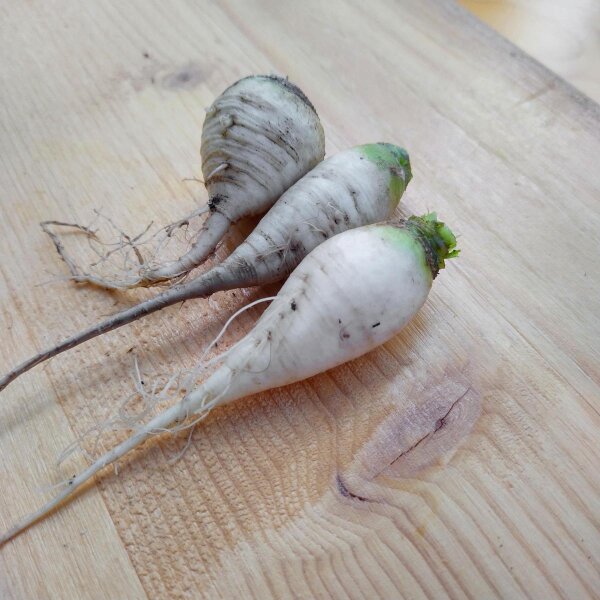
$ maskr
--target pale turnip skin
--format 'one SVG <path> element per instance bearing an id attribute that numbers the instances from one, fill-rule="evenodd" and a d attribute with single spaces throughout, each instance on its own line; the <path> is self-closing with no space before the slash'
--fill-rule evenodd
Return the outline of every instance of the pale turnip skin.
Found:
<path id="1" fill-rule="evenodd" d="M 322 160 L 325 152 L 324 133 L 314 107 L 300 89 L 285 79 L 273 76 L 251 76 L 238 81 L 219 96 L 208 110 L 203 128 L 201 145 L 202 169 L 213 210 L 224 215 L 233 223 L 242 217 L 263 214 L 293 184 Z M 226 168 L 219 170 L 225 164 Z"/>

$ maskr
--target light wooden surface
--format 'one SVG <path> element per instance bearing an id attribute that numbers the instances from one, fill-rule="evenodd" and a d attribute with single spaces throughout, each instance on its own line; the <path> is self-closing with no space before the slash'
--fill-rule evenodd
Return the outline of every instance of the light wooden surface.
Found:
<path id="1" fill-rule="evenodd" d="M 528 53 L 596 101 L 600 103 L 600 3 L 596 0 L 458 0 L 461 5 L 467 8 L 485 22 Z"/>
<path id="2" fill-rule="evenodd" d="M 330 153 L 357 143 L 388 140 L 409 148 L 415 175 L 403 202 L 406 214 L 434 208 L 459 234 L 463 255 L 441 274 L 424 309 L 403 334 L 368 356 L 318 377 L 217 410 L 194 433 L 188 453 L 172 466 L 167 461 L 185 446 L 186 437 L 154 441 L 60 511 L 0 549 L 0 597 L 5 598 L 568 598 L 593 598 L 600 586 L 599 402 L 600 396 L 600 169 L 600 108 L 450 1 L 302 2 L 140 2 L 13 2 L 0 7 L 1 43 L 0 183 L 2 214 L 0 233 L 2 371 L 46 344 L 137 298 L 59 283 L 39 285 L 63 269 L 36 223 L 51 217 L 85 222 L 98 206 L 132 232 L 151 219 L 166 223 L 190 211 L 205 194 L 183 178 L 198 175 L 198 148 L 204 107 L 229 83 L 251 72 L 287 73 L 308 94 L 324 119 Z M 234 310 L 271 289 L 186 303 L 83 346 L 28 374 L 2 394 L 0 406 L 0 526 L 4 529 L 50 494 L 43 488 L 82 467 L 83 457 L 61 470 L 54 466 L 58 452 L 113 410 L 131 392 L 131 355 L 138 355 L 146 373 L 164 374 L 191 363 Z M 253 324 L 259 309 L 243 314 L 227 336 L 228 344 Z"/>

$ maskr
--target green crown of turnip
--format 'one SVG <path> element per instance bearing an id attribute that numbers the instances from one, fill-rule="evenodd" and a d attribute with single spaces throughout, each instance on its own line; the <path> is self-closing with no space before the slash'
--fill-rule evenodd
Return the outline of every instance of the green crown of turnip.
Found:
<path id="1" fill-rule="evenodd" d="M 434 278 L 447 259 L 457 256 L 455 237 L 447 226 L 437 221 L 433 212 L 423 217 L 362 227 L 341 233 L 318 245 L 296 268 L 250 332 L 220 357 L 220 366 L 205 382 L 186 394 L 182 400 L 136 429 L 131 436 L 98 459 L 81 473 L 69 480 L 67 488 L 40 509 L 24 519 L 0 538 L 1 545 L 50 512 L 97 473 L 157 433 L 173 428 L 190 417 L 198 419 L 215 407 L 258 392 L 304 379 L 362 355 L 388 340 L 402 329 L 425 302 Z"/>
<path id="2" fill-rule="evenodd" d="M 374 144 L 367 144 L 360 147 L 365 156 L 381 168 L 390 170 L 390 180 L 389 187 L 392 200 L 401 196 L 406 186 L 412 178 L 412 174 L 409 156 L 405 149 L 388 143 L 378 143 Z"/>
<path id="3" fill-rule="evenodd" d="M 209 296 L 218 291 L 267 284 L 284 279 L 311 250 L 328 238 L 349 229 L 386 220 L 391 217 L 411 177 L 410 163 L 407 152 L 402 148 L 389 144 L 380 143 L 362 145 L 339 153 L 323 161 L 283 194 L 246 240 L 224 262 L 189 282 L 175 286 L 160 295 L 127 309 L 31 358 L 15 368 L 0 380 L 0 391 L 20 375 L 40 363 L 97 336 L 124 325 L 163 308 L 182 301 Z"/>
<path id="4" fill-rule="evenodd" d="M 425 247 L 427 263 L 435 279 L 440 269 L 445 268 L 445 260 L 459 256 L 460 250 L 456 249 L 456 238 L 450 229 L 443 223 L 438 221 L 436 213 L 433 212 L 420 217 L 412 216 L 406 221 L 406 227 L 413 230 L 416 236 L 422 238 L 424 249 Z"/>

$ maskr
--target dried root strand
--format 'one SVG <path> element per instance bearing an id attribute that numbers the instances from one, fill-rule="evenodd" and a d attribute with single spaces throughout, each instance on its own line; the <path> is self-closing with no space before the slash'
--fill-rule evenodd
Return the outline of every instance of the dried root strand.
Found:
<path id="1" fill-rule="evenodd" d="M 86 226 L 75 223 L 53 220 L 40 223 L 41 228 L 50 238 L 61 260 L 66 264 L 69 271 L 69 279 L 79 283 L 87 283 L 107 289 L 120 290 L 143 285 L 143 272 L 159 267 L 169 261 L 169 253 L 175 252 L 176 256 L 190 248 L 195 240 L 196 226 L 194 221 L 209 211 L 208 205 L 198 208 L 186 217 L 159 229 L 151 234 L 154 223 L 148 224 L 139 234 L 132 236 L 121 230 L 110 218 L 95 210 L 95 218 L 91 225 Z M 84 268 L 65 247 L 63 234 L 58 233 L 57 229 L 66 229 L 86 237 L 89 249 L 95 259 Z M 102 240 L 98 232 L 97 224 L 104 224 L 115 237 L 110 241 Z M 170 285 L 181 281 L 183 276 L 166 283 Z"/>

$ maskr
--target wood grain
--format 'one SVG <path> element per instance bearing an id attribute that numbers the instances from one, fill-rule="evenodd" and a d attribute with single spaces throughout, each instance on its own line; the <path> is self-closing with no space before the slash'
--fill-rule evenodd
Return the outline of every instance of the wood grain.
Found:
<path id="1" fill-rule="evenodd" d="M 199 138 L 205 106 L 232 81 L 251 72 L 279 72 L 297 82 L 316 105 L 327 131 L 329 154 L 360 142 L 388 140 L 409 148 L 415 175 L 403 202 L 405 214 L 435 209 L 461 236 L 462 257 L 441 274 L 423 311 L 401 335 L 368 356 L 303 383 L 266 393 L 216 411 L 195 432 L 182 460 L 168 464 L 186 444 L 186 436 L 155 440 L 64 508 L 0 550 L 1 598 L 443 598 L 593 598 L 600 587 L 599 481 L 600 317 L 599 107 L 450 1 L 288 3 L 230 2 L 13 3 L 0 7 L 2 62 L 0 274 L 2 317 L 1 369 L 6 369 L 43 346 L 148 293 L 114 294 L 47 280 L 64 271 L 36 223 L 49 217 L 85 222 L 99 206 L 129 231 L 138 231 L 150 219 L 164 224 L 190 212 L 205 193 L 183 178 L 197 176 Z M 59 451 L 113 411 L 131 391 L 132 355 L 137 355 L 148 378 L 189 366 L 234 310 L 273 289 L 217 294 L 213 300 L 186 303 L 83 346 L 24 376 L 2 394 L 0 429 L 0 525 L 3 529 L 50 494 L 40 488 L 70 475 L 85 463 L 82 457 L 57 470 L 54 462 Z M 251 327 L 259 308 L 241 315 L 226 337 L 229 344 Z M 110 446 L 119 433 L 102 438 Z"/>
<path id="2" fill-rule="evenodd" d="M 596 101 L 600 102 L 600 71 L 598 64 L 600 53 L 600 3 L 594 0 L 458 0 L 461 5 L 467 8 L 485 22 L 528 53 Z"/>

